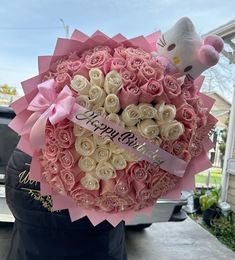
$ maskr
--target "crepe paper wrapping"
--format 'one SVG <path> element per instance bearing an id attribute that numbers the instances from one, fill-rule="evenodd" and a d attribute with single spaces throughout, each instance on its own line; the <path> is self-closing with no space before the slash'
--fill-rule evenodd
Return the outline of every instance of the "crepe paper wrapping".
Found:
<path id="1" fill-rule="evenodd" d="M 138 214 L 151 215 L 154 205 L 144 207 L 143 209 L 139 208 L 138 211 L 131 210 L 113 213 L 99 211 L 92 209 L 87 209 L 78 205 L 71 197 L 62 195 L 52 189 L 42 175 L 42 167 L 40 161 L 40 151 L 34 150 L 30 145 L 30 131 L 24 131 L 25 123 L 35 111 L 31 111 L 27 110 L 30 103 L 34 102 L 35 96 L 39 95 L 38 87 L 45 79 L 51 69 L 58 60 L 62 59 L 67 54 L 79 51 L 80 55 L 84 51 L 101 45 L 113 48 L 120 46 L 127 48 L 140 48 L 149 53 L 155 50 L 154 41 L 154 37 L 159 37 L 160 33 L 158 32 L 145 37 L 143 36 L 128 40 L 123 35 L 119 34 L 111 38 L 99 31 L 96 32 L 90 37 L 77 30 L 73 34 L 71 39 L 58 39 L 53 56 L 42 56 L 38 59 L 39 69 L 39 75 L 23 82 L 22 85 L 25 96 L 15 102 L 12 106 L 16 113 L 16 117 L 10 122 L 10 127 L 20 134 L 23 130 L 23 134 L 17 147 L 33 157 L 30 170 L 30 179 L 40 182 L 41 195 L 51 195 L 53 202 L 53 206 L 54 210 L 58 210 L 68 208 L 72 222 L 86 215 L 95 226 L 106 219 L 115 227 L 122 220 L 129 222 Z M 162 198 L 179 199 L 181 190 L 188 189 L 193 189 L 194 185 L 194 176 L 197 172 L 210 167 L 210 163 L 207 157 L 207 152 L 212 146 L 212 142 L 208 139 L 207 134 L 215 123 L 216 121 L 212 116 L 208 117 L 210 125 L 201 130 L 202 134 L 195 137 L 195 140 L 204 143 L 202 147 L 203 150 L 199 156 L 193 158 L 189 161 L 183 178 L 179 178 L 175 186 L 170 188 Z M 214 101 L 205 95 L 197 93 L 197 98 L 201 97 L 204 107 L 210 110 Z M 194 83 L 191 88 L 199 90 L 204 78 L 201 75 Z M 141 184 L 137 184 L 140 185 L 137 189 L 141 188 Z M 187 102 L 196 102 L 193 100 Z"/>

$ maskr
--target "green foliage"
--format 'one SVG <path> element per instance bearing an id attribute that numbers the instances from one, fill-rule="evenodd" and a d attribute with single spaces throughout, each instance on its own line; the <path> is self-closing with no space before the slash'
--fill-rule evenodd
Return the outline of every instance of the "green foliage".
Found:
<path id="1" fill-rule="evenodd" d="M 221 187 L 217 188 L 214 188 L 206 192 L 206 194 L 200 196 L 199 200 L 201 207 L 201 208 L 203 211 L 208 209 L 212 207 L 218 203 L 221 193 Z"/>
<path id="2" fill-rule="evenodd" d="M 4 84 L 0 86 L 0 93 L 10 95 L 17 95 L 17 91 L 15 87 L 11 87 L 7 84 Z"/>

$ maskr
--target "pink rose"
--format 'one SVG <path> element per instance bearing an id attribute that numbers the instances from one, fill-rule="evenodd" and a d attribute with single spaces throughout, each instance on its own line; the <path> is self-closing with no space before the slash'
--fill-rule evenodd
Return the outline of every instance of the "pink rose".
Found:
<path id="1" fill-rule="evenodd" d="M 68 73 L 69 71 L 68 65 L 68 61 L 62 61 L 61 63 L 57 64 L 56 69 L 57 73 Z"/>
<path id="2" fill-rule="evenodd" d="M 116 179 L 116 184 L 114 188 L 116 194 L 122 197 L 125 197 L 130 191 L 130 184 L 128 178 L 128 177 L 125 171 L 118 171 L 119 173 L 118 172 L 119 176 Z"/>
<path id="3" fill-rule="evenodd" d="M 193 129 L 196 122 L 196 115 L 194 111 L 193 107 L 186 103 L 187 104 L 183 104 L 180 108 L 177 109 L 176 114 L 176 119 L 181 122 L 184 123 L 185 127 L 192 129 Z"/>
<path id="4" fill-rule="evenodd" d="M 131 163 L 127 169 L 127 174 L 130 175 L 130 178 L 138 182 L 144 182 L 148 179 L 149 175 L 149 170 L 148 172 L 149 166 L 150 164 L 148 162 L 144 161 L 140 161 L 140 162 Z"/>
<path id="5" fill-rule="evenodd" d="M 200 141 L 194 138 L 195 139 L 191 140 L 189 147 L 189 151 L 192 156 L 192 157 L 199 156 L 203 151 L 202 141 Z"/>
<path id="6" fill-rule="evenodd" d="M 94 68 L 98 68 L 102 70 L 103 70 L 103 67 L 106 61 L 111 57 L 110 54 L 105 51 L 99 51 L 94 53 L 86 59 L 85 64 L 88 69 Z"/>
<path id="7" fill-rule="evenodd" d="M 130 84 L 132 85 L 133 83 L 134 85 L 137 84 L 138 80 L 137 76 L 135 72 L 132 72 L 128 70 L 125 68 L 121 68 L 119 72 L 120 76 L 121 75 L 124 87 L 125 86 L 126 86 Z"/>
<path id="8" fill-rule="evenodd" d="M 141 91 L 140 100 L 139 98 L 139 103 L 150 103 L 158 97 L 160 97 L 161 96 L 163 92 L 163 88 L 162 84 L 154 79 L 152 79 L 152 78 L 148 80 L 146 84 L 140 87 Z"/>
<path id="9" fill-rule="evenodd" d="M 52 124 L 48 123 L 47 124 L 45 130 L 45 135 L 46 143 L 51 144 L 57 143 L 56 142 L 55 132 L 55 128 Z"/>
<path id="10" fill-rule="evenodd" d="M 160 80 L 163 79 L 164 75 L 164 67 L 157 59 L 152 57 L 151 59 L 147 61 L 148 64 L 155 69 L 155 78 L 156 80 Z"/>
<path id="11" fill-rule="evenodd" d="M 104 65 L 104 73 L 106 73 L 106 75 L 109 71 L 114 70 L 118 72 L 123 68 L 127 67 L 126 66 L 126 62 L 125 59 L 121 58 L 110 58 Z"/>
<path id="12" fill-rule="evenodd" d="M 83 63 L 79 60 L 75 60 L 77 61 L 70 61 L 68 64 L 68 68 L 71 75 L 74 76 L 78 74 L 82 75 L 87 78 L 88 78 L 89 74 L 89 70 L 85 67 L 84 63 Z"/>
<path id="13" fill-rule="evenodd" d="M 177 141 L 179 140 L 175 141 L 174 141 L 172 146 L 172 150 L 175 155 L 178 156 L 183 153 L 183 151 L 187 149 L 188 147 L 188 143 L 181 141 Z"/>
<path id="14" fill-rule="evenodd" d="M 60 152 L 58 156 L 58 158 L 63 168 L 67 169 L 71 169 L 75 164 L 78 159 L 79 155 L 76 152 L 76 151 L 66 149 L 66 150 Z"/>
<path id="15" fill-rule="evenodd" d="M 132 104 L 136 105 L 138 104 L 141 92 L 139 88 L 135 85 L 133 83 L 122 88 L 118 95 L 119 100 L 121 108 L 124 109 L 129 105 Z"/>
<path id="16" fill-rule="evenodd" d="M 126 48 L 122 46 L 120 46 L 116 48 L 115 47 L 113 57 L 122 58 L 126 59 L 127 53 L 126 52 Z"/>
<path id="17" fill-rule="evenodd" d="M 94 52 L 90 49 L 89 49 L 85 51 L 84 50 L 80 58 L 80 61 L 84 63 L 86 60 L 90 58 L 93 53 Z"/>
<path id="18" fill-rule="evenodd" d="M 75 137 L 73 133 L 72 127 L 66 127 L 66 128 L 62 126 L 57 126 L 55 132 L 55 137 L 58 143 L 59 147 L 63 148 L 67 148 L 71 147 L 74 143 L 75 141 Z"/>
<path id="19" fill-rule="evenodd" d="M 127 69 L 133 72 L 136 72 L 137 73 L 139 69 L 140 69 L 142 65 L 145 61 L 143 58 L 136 56 L 132 56 L 134 57 L 128 57 L 127 62 Z"/>
<path id="20" fill-rule="evenodd" d="M 89 191 L 87 190 L 82 187 L 79 186 L 70 191 L 70 193 L 71 197 L 82 207 L 89 209 L 89 208 L 93 208 L 96 202 L 96 200 L 98 195 L 97 193 L 93 191 Z"/>
<path id="21" fill-rule="evenodd" d="M 112 193 L 107 193 L 97 198 L 97 205 L 101 210 L 106 212 L 110 212 L 115 213 L 113 212 L 118 212 L 119 208 L 122 204 L 120 201 L 119 197 L 115 195 Z"/>
<path id="22" fill-rule="evenodd" d="M 50 144 L 48 143 L 42 150 L 43 155 L 46 159 L 51 161 L 53 162 L 57 161 L 58 157 L 58 153 L 59 154 L 61 150 L 59 146 L 57 145 L 59 144 L 54 143 Z"/>
<path id="23" fill-rule="evenodd" d="M 58 161 L 54 162 L 53 161 L 49 161 L 46 167 L 45 168 L 49 173 L 53 174 L 57 174 L 59 173 L 61 169 L 61 165 Z"/>
<path id="24" fill-rule="evenodd" d="M 174 187 L 172 180 L 171 182 L 171 177 L 168 175 L 170 174 L 165 173 L 158 181 L 154 180 L 151 184 L 150 192 L 153 199 L 157 199 L 167 192 L 169 189 Z M 172 176 L 174 175 L 170 175 Z"/>
<path id="25" fill-rule="evenodd" d="M 172 142 L 170 141 L 163 141 L 160 146 L 161 148 L 169 153 L 172 153 Z"/>
<path id="26" fill-rule="evenodd" d="M 66 169 L 62 169 L 60 173 L 60 176 L 63 182 L 66 189 L 66 190 L 71 191 L 72 187 L 73 188 L 75 184 L 75 174 L 71 171 Z"/>
<path id="27" fill-rule="evenodd" d="M 145 84 L 150 78 L 155 78 L 155 69 L 149 65 L 145 62 L 146 63 L 143 63 L 139 70 L 137 74 L 141 84 Z"/>
<path id="28" fill-rule="evenodd" d="M 105 51 L 106 52 L 110 54 L 112 53 L 112 49 L 108 46 L 104 46 L 100 45 L 102 46 L 97 46 L 93 48 L 93 52 Z"/>
<path id="29" fill-rule="evenodd" d="M 178 80 L 172 76 L 168 75 L 166 75 L 163 79 L 162 81 L 164 89 L 169 99 L 175 98 L 181 94 L 181 86 Z"/>
<path id="30" fill-rule="evenodd" d="M 62 90 L 64 86 L 68 85 L 68 86 L 70 85 L 71 77 L 68 73 L 58 73 L 55 78 L 55 86 L 56 90 L 58 93 Z"/>
<path id="31" fill-rule="evenodd" d="M 62 181 L 58 175 L 54 177 L 49 181 L 49 184 L 53 191 L 54 191 L 62 195 L 66 195 L 67 193 Z"/>
<path id="32" fill-rule="evenodd" d="M 138 192 L 136 196 L 138 202 L 143 202 L 149 200 L 149 199 L 151 195 L 151 193 L 149 189 L 145 188 L 144 188 Z"/>

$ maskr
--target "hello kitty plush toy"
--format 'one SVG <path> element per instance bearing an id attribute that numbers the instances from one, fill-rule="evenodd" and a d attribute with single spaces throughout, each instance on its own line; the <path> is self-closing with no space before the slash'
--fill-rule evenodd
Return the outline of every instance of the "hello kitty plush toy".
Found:
<path id="1" fill-rule="evenodd" d="M 219 59 L 219 54 L 223 48 L 223 40 L 219 36 L 215 35 L 211 35 L 201 38 L 196 32 L 193 24 L 189 18 L 185 17 L 179 20 L 171 29 L 166 32 L 161 34 L 157 41 L 156 45 L 157 49 L 157 56 L 160 61 L 165 66 L 168 73 L 178 73 L 181 75 L 185 75 L 188 80 L 193 80 L 197 78 L 201 73 L 210 67 L 216 65 Z"/>

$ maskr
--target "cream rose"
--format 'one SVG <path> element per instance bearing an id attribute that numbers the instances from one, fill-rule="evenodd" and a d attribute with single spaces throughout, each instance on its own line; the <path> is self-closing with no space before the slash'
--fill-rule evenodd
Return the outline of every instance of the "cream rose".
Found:
<path id="1" fill-rule="evenodd" d="M 121 115 L 121 117 L 126 126 L 132 126 L 136 125 L 139 121 L 141 116 L 140 117 L 140 112 L 138 107 L 134 105 L 131 105 L 127 106 L 124 110 Z"/>
<path id="2" fill-rule="evenodd" d="M 106 145 L 104 146 L 100 146 L 97 148 L 96 149 L 92 157 L 93 157 L 97 162 L 106 161 L 110 158 L 111 154 L 111 153 L 108 146 Z"/>
<path id="3" fill-rule="evenodd" d="M 126 161 L 130 162 L 139 161 L 139 158 L 132 153 L 127 151 L 126 150 L 123 154 L 122 152 L 122 155 Z"/>
<path id="4" fill-rule="evenodd" d="M 127 163 L 124 157 L 120 154 L 116 155 L 114 154 L 111 159 L 111 163 L 116 170 L 122 170 L 126 168 L 127 164 Z"/>
<path id="5" fill-rule="evenodd" d="M 104 105 L 105 109 L 108 113 L 118 113 L 120 109 L 120 107 L 119 98 L 114 94 L 109 94 L 108 96 L 107 94 Z"/>
<path id="6" fill-rule="evenodd" d="M 85 108 L 89 109 L 91 108 L 91 104 L 89 99 L 88 96 L 84 95 L 81 95 L 76 98 L 76 103 L 81 106 Z"/>
<path id="7" fill-rule="evenodd" d="M 95 171 L 97 177 L 100 179 L 106 180 L 108 179 L 115 178 L 116 176 L 116 172 L 114 168 L 110 163 L 106 162 L 101 162 L 97 165 L 96 169 L 96 173 Z"/>
<path id="8" fill-rule="evenodd" d="M 91 136 L 89 137 L 79 137 L 76 139 L 75 146 L 76 150 L 79 154 L 84 156 L 88 156 L 92 155 L 95 150 L 96 146 L 96 144 L 94 142 L 92 137 Z"/>
<path id="9" fill-rule="evenodd" d="M 172 141 L 178 139 L 184 132 L 184 125 L 176 120 L 169 122 L 162 125 L 161 126 L 160 132 L 161 136 L 164 140 L 170 140 Z"/>
<path id="10" fill-rule="evenodd" d="M 79 136 L 80 137 L 84 135 L 87 130 L 79 125 L 75 124 L 73 130 L 73 132 L 75 136 Z"/>
<path id="11" fill-rule="evenodd" d="M 114 70 L 112 70 L 106 75 L 104 84 L 104 88 L 107 94 L 112 94 L 110 93 L 117 94 L 120 89 L 121 89 L 123 84 L 122 83 L 122 79 L 118 72 Z"/>
<path id="12" fill-rule="evenodd" d="M 90 174 L 86 174 L 85 176 L 81 178 L 80 182 L 82 186 L 88 190 L 98 190 L 100 186 L 99 184 L 99 180 L 91 175 Z"/>
<path id="13" fill-rule="evenodd" d="M 139 104 L 138 106 L 139 108 L 141 119 L 150 119 L 155 118 L 157 111 L 151 104 Z"/>
<path id="14" fill-rule="evenodd" d="M 110 143 L 110 139 L 106 138 L 103 138 L 95 134 L 94 133 L 93 138 L 94 142 L 96 145 L 103 146 Z"/>
<path id="15" fill-rule="evenodd" d="M 105 91 L 101 88 L 98 86 L 94 85 L 90 87 L 89 93 L 90 103 L 94 106 L 99 107 L 103 106 L 106 96 Z"/>
<path id="16" fill-rule="evenodd" d="M 110 151 L 114 154 L 120 154 L 125 152 L 125 150 L 111 141 L 109 145 L 109 147 Z"/>
<path id="17" fill-rule="evenodd" d="M 167 122 L 169 122 L 175 119 L 176 111 L 176 107 L 173 105 L 166 105 L 163 103 L 159 104 L 161 105 L 156 105 L 155 108 L 157 109 L 156 118 L 158 124 L 163 124 Z"/>
<path id="18" fill-rule="evenodd" d="M 104 76 L 102 71 L 98 68 L 91 68 L 89 72 L 90 82 L 92 85 L 96 85 L 102 87 L 103 87 L 104 81 Z"/>
<path id="19" fill-rule="evenodd" d="M 94 170 L 95 170 L 96 165 L 96 161 L 92 158 L 88 156 L 84 157 L 81 157 L 78 163 L 78 165 L 81 170 L 85 172 L 90 172 Z"/>
<path id="20" fill-rule="evenodd" d="M 114 113 L 110 113 L 106 118 L 108 120 L 119 125 L 121 122 L 121 121 L 118 115 Z"/>
<path id="21" fill-rule="evenodd" d="M 73 89 L 80 94 L 87 95 L 88 95 L 89 91 L 91 87 L 91 86 L 89 82 L 86 77 L 85 77 L 81 75 L 77 75 L 71 80 L 71 84 L 70 84 L 72 88 Z"/>
<path id="22" fill-rule="evenodd" d="M 142 121 L 141 121 L 137 126 L 139 133 L 144 137 L 148 139 L 153 139 L 157 137 L 159 133 L 159 129 L 156 123 L 151 119 L 146 119 Z"/>
<path id="23" fill-rule="evenodd" d="M 107 115 L 105 108 L 100 106 L 95 106 L 92 108 L 92 112 L 93 111 L 100 116 L 104 117 L 108 116 Z"/>

